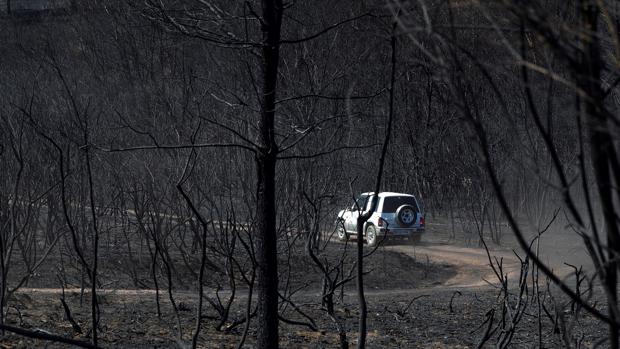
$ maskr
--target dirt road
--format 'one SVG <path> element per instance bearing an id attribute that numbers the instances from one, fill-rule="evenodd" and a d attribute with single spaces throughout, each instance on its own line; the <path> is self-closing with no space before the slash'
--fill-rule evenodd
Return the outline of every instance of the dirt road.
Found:
<path id="1" fill-rule="evenodd" d="M 414 259 L 419 263 L 450 266 L 451 272 L 436 276 L 430 275 L 430 281 L 426 280 L 421 287 L 416 287 L 417 283 L 404 283 L 400 285 L 393 284 L 386 287 L 384 283 L 367 291 L 379 295 L 383 293 L 394 294 L 400 292 L 404 294 L 415 293 L 415 288 L 420 288 L 424 290 L 431 288 L 438 290 L 462 289 L 486 287 L 498 283 L 497 277 L 490 267 L 489 257 L 484 249 L 476 246 L 467 246 L 463 243 L 449 242 L 439 228 L 434 231 L 427 234 L 419 245 L 413 246 L 405 242 L 391 242 L 379 248 L 389 251 L 398 252 Z M 565 238 L 550 235 L 541 242 L 541 254 L 557 273 L 565 278 L 573 270 L 564 264 L 565 260 L 580 266 L 585 259 L 577 241 L 571 241 Z M 491 246 L 491 257 L 494 263 L 501 260 L 503 267 L 503 274 L 508 275 L 510 282 L 510 286 L 516 286 L 520 269 L 520 262 L 513 250 L 518 251 L 520 255 L 524 255 L 516 245 L 509 241 L 503 246 Z M 117 285 L 107 289 L 102 289 L 97 292 L 104 294 L 135 295 L 155 294 L 155 290 L 145 289 L 134 289 L 126 286 Z M 63 291 L 59 288 L 49 288 L 47 284 L 28 288 L 21 288 L 18 293 L 43 293 L 58 294 Z M 195 292 L 191 290 L 175 290 L 176 294 L 191 297 L 195 296 Z M 80 288 L 69 288 L 64 291 L 70 293 L 80 293 Z M 312 294 L 319 291 L 310 286 L 307 293 Z M 408 258 L 395 260 L 401 263 L 410 263 Z M 405 269 L 403 264 L 389 266 Z"/>
<path id="2" fill-rule="evenodd" d="M 412 246 L 406 243 L 391 243 L 383 247 L 386 250 L 401 253 L 423 264 L 448 265 L 453 271 L 447 279 L 443 276 L 430 275 L 429 280 L 437 280 L 432 282 L 426 281 L 424 286 L 419 289 L 404 286 L 396 287 L 389 287 L 385 289 L 373 287 L 368 289 L 369 295 L 399 294 L 408 294 L 426 291 L 430 289 L 457 289 L 486 287 L 491 283 L 496 284 L 497 280 L 489 265 L 489 259 L 484 249 L 473 247 L 462 247 L 449 244 L 432 242 L 424 242 L 417 246 Z M 514 274 L 518 275 L 519 265 L 517 258 L 509 250 L 492 251 L 493 258 L 503 259 L 504 270 L 510 277 Z M 155 290 L 145 289 L 117 288 L 103 289 L 98 290 L 98 294 L 111 294 L 132 296 L 139 295 L 155 295 Z M 62 288 L 36 287 L 34 288 L 21 288 L 18 293 L 41 294 L 62 294 Z M 176 295 L 190 298 L 195 297 L 195 291 L 185 290 L 175 290 Z M 80 293 L 80 288 L 66 288 L 65 293 Z M 311 288 L 304 293 L 312 294 L 320 292 Z M 244 298 L 245 292 L 241 291 L 237 295 Z M 220 291 L 220 294 L 226 294 L 228 291 Z M 355 293 L 351 289 L 348 293 Z"/>
<path id="3" fill-rule="evenodd" d="M 465 247 L 436 243 L 423 243 L 418 246 L 397 245 L 393 246 L 388 246 L 387 249 L 406 254 L 418 260 L 450 265 L 456 270 L 456 275 L 436 287 L 447 287 L 462 288 L 487 286 L 489 282 L 496 283 L 497 279 L 489 265 L 489 258 L 485 250 L 481 248 Z M 492 257 L 499 259 L 503 259 L 503 264 L 504 272 L 509 274 L 509 277 L 517 275 L 520 267 L 518 260 L 510 251 L 492 251 Z"/>
<path id="4" fill-rule="evenodd" d="M 425 239 L 417 246 L 411 246 L 406 244 L 387 246 L 387 249 L 403 253 L 422 261 L 427 259 L 431 262 L 450 265 L 456 269 L 457 274 L 437 287 L 460 288 L 488 286 L 488 282 L 497 284 L 497 278 L 490 266 L 491 262 L 485 249 L 475 246 L 466 246 L 456 243 L 448 243 L 445 228 L 439 224 L 431 225 L 431 232 L 426 234 Z M 567 279 L 571 277 L 574 270 L 571 265 L 583 267 L 585 271 L 592 271 L 592 265 L 580 237 L 574 234 L 569 234 L 562 230 L 548 232 L 540 238 L 539 253 L 540 259 L 561 278 Z M 506 235 L 501 246 L 490 245 L 490 252 L 493 263 L 502 260 L 503 270 L 511 282 L 518 282 L 521 265 L 516 253 L 524 259 L 525 254 L 512 235 Z"/>

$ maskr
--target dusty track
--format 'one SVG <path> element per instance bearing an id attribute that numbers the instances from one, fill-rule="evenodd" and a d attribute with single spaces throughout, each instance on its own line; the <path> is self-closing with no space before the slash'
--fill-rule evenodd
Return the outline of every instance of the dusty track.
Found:
<path id="1" fill-rule="evenodd" d="M 441 290 L 476 288 L 485 287 L 492 283 L 496 283 L 496 278 L 489 266 L 489 259 L 484 249 L 472 247 L 465 247 L 433 242 L 423 242 L 415 247 L 407 244 L 389 244 L 381 248 L 402 253 L 423 263 L 431 263 L 449 265 L 456 269 L 456 275 L 441 283 L 420 289 L 414 288 L 392 288 L 387 290 L 375 289 L 368 289 L 367 294 L 371 296 L 402 294 L 412 294 L 422 292 L 427 292 L 431 289 Z M 519 264 L 517 259 L 511 251 L 492 251 L 492 257 L 503 258 L 504 270 L 510 276 L 518 272 Z M 135 296 L 144 295 L 155 295 L 155 290 L 145 289 L 104 289 L 97 290 L 98 294 Z M 60 294 L 64 291 L 59 288 L 21 288 L 17 293 L 30 294 Z M 178 297 L 196 298 L 196 292 L 184 290 L 175 290 L 174 294 Z M 78 294 L 82 291 L 78 288 L 67 288 L 64 293 L 73 294 Z M 319 291 L 310 290 L 303 292 L 309 295 L 319 294 Z M 243 297 L 247 296 L 244 291 L 238 291 L 238 296 Z M 161 289 L 160 294 L 165 297 L 166 290 Z M 226 294 L 226 291 L 220 291 L 221 295 Z M 346 293 L 354 294 L 353 290 Z M 85 289 L 85 293 L 90 292 Z M 216 293 L 205 291 L 207 293 Z"/>
<path id="2" fill-rule="evenodd" d="M 417 246 L 396 245 L 385 247 L 389 249 L 406 254 L 418 260 L 428 260 L 433 263 L 447 264 L 453 266 L 457 272 L 455 276 L 440 285 L 435 287 L 464 288 L 488 286 L 489 282 L 496 283 L 497 279 L 489 265 L 489 259 L 485 250 L 481 248 L 466 247 L 437 243 L 423 243 Z M 519 272 L 519 262 L 515 255 L 510 251 L 501 251 L 491 251 L 492 258 L 503 259 L 504 272 L 508 274 L 510 278 Z"/>
<path id="3" fill-rule="evenodd" d="M 446 232 L 446 224 L 429 224 L 428 231 L 420 244 L 413 246 L 405 241 L 388 241 L 379 248 L 404 254 L 423 264 L 430 263 L 451 266 L 456 273 L 447 279 L 443 279 L 432 285 L 420 288 L 422 290 L 461 289 L 485 287 L 497 283 L 497 278 L 490 266 L 489 257 L 484 249 L 476 246 L 466 246 L 464 242 L 455 242 L 451 240 Z M 549 233 L 541 241 L 540 251 L 543 258 L 560 276 L 567 276 L 572 270 L 563 263 L 568 261 L 577 266 L 587 262 L 579 240 L 573 239 L 565 234 Z M 521 264 L 512 249 L 523 255 L 516 243 L 507 234 L 503 246 L 490 245 L 491 251 L 491 257 L 494 262 L 501 260 L 503 264 L 503 272 L 512 280 L 517 280 Z M 155 290 L 145 289 L 120 288 L 98 290 L 102 294 L 135 295 L 145 295 L 154 294 Z M 388 289 L 368 289 L 368 294 L 407 294 L 416 292 L 416 288 L 403 286 L 401 288 L 395 287 Z M 63 291 L 59 288 L 21 288 L 19 293 L 59 294 Z M 180 296 L 195 297 L 195 292 L 191 290 L 175 290 L 175 294 Z M 70 293 L 80 293 L 80 288 L 64 290 Z M 309 295 L 318 293 L 318 291 L 308 290 Z M 165 290 L 161 289 L 160 293 L 165 294 Z"/>

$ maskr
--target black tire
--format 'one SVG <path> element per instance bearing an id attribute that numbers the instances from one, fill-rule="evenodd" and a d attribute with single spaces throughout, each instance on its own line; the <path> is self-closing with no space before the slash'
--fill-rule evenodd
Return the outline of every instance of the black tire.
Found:
<path id="1" fill-rule="evenodd" d="M 407 227 L 412 226 L 416 222 L 417 218 L 417 210 L 413 206 L 409 205 L 401 205 L 396 211 L 396 215 L 398 222 L 401 226 Z"/>
<path id="2" fill-rule="evenodd" d="M 345 229 L 344 230 L 343 222 L 337 222 L 337 236 L 338 240 L 344 242 L 348 241 L 349 237 L 349 236 Z"/>
<path id="3" fill-rule="evenodd" d="M 377 231 L 374 225 L 368 225 L 366 229 L 366 235 L 365 233 L 367 244 L 368 246 L 373 247 L 378 243 L 378 238 Z"/>

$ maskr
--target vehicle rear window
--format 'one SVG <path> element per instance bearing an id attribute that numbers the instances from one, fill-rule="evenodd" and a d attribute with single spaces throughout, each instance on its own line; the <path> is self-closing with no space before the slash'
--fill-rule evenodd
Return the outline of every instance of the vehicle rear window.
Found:
<path id="1" fill-rule="evenodd" d="M 414 197 L 408 196 L 394 196 L 392 197 L 385 197 L 383 207 L 382 212 L 389 213 L 396 212 L 399 206 L 406 204 L 410 205 L 418 212 L 418 207 Z"/>

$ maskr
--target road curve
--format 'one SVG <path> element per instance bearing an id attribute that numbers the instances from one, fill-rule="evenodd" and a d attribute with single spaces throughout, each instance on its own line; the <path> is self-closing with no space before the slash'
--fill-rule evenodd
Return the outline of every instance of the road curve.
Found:
<path id="1" fill-rule="evenodd" d="M 485 250 L 481 248 L 456 246 L 449 244 L 426 242 L 416 246 L 402 244 L 398 245 L 388 245 L 383 248 L 387 250 L 402 253 L 423 263 L 427 262 L 448 265 L 455 269 L 456 274 L 443 283 L 419 289 L 391 289 L 383 290 L 379 289 L 367 290 L 368 296 L 374 296 L 401 294 L 415 294 L 433 289 L 441 289 L 445 290 L 487 287 L 489 283 L 498 284 L 497 278 L 489 265 L 489 258 Z M 520 267 L 518 259 L 511 251 L 500 250 L 490 252 L 493 259 L 502 260 L 504 271 L 511 279 L 517 278 Z M 155 295 L 155 290 L 147 289 L 99 289 L 97 294 L 110 295 L 136 296 L 145 295 Z M 28 294 L 60 294 L 64 292 L 59 288 L 20 288 L 17 293 Z M 193 298 L 197 296 L 195 291 L 187 290 L 174 290 L 175 297 Z M 78 294 L 82 291 L 78 288 L 68 288 L 64 290 L 68 294 Z M 300 293 L 310 295 L 318 295 L 320 290 L 309 290 Z M 243 290 L 238 290 L 236 295 L 242 298 L 247 296 Z M 165 297 L 166 290 L 161 289 L 159 293 Z M 215 296 L 215 293 L 205 290 L 206 294 Z M 220 291 L 220 295 L 226 295 L 227 291 Z M 344 291 L 353 295 L 354 291 Z M 87 288 L 84 293 L 90 293 Z"/>
<path id="2" fill-rule="evenodd" d="M 434 287 L 462 288 L 486 286 L 490 283 L 495 284 L 499 282 L 490 265 L 490 260 L 485 249 L 473 247 L 465 247 L 448 244 L 424 242 L 417 246 L 405 245 L 386 246 L 386 249 L 402 253 L 414 258 L 419 261 L 429 261 L 433 263 L 449 265 L 455 269 L 457 275 Z M 494 262 L 501 260 L 503 267 L 503 274 L 508 275 L 509 279 L 517 278 L 520 268 L 520 263 L 512 251 L 500 250 L 490 251 L 491 257 Z"/>

